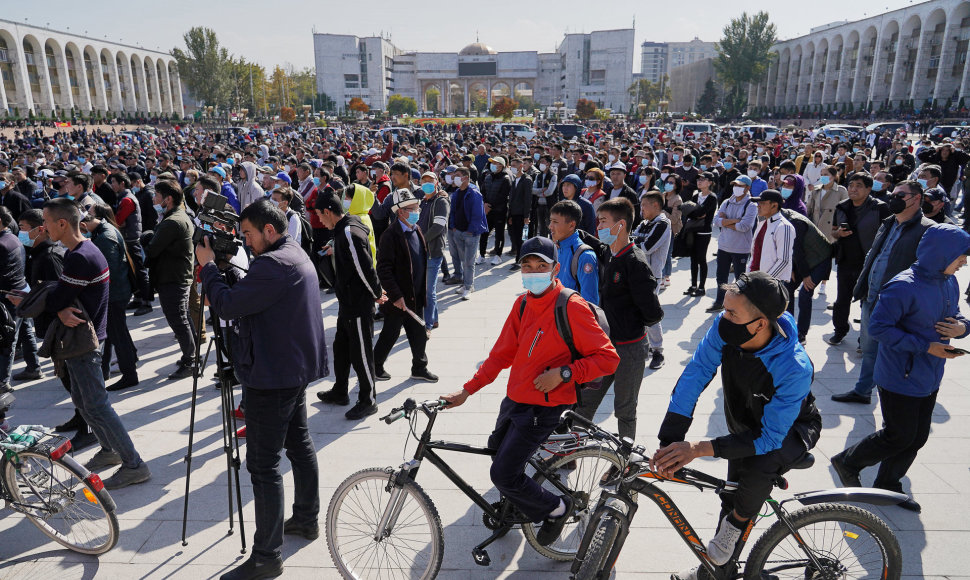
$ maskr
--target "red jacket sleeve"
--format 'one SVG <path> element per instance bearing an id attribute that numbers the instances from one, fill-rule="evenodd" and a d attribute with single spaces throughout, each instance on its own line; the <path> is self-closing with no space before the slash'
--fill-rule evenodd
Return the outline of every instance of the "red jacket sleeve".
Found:
<path id="1" fill-rule="evenodd" d="M 509 314 L 498 339 L 487 357 L 471 380 L 464 385 L 464 389 L 472 395 L 485 386 L 493 382 L 499 373 L 512 365 L 517 350 L 519 329 L 521 321 L 519 317 L 520 301 L 525 299 L 524 295 L 514 302 L 514 306 Z"/>
<path id="2" fill-rule="evenodd" d="M 391 159 L 393 151 L 393 139 L 390 139 L 383 153 L 379 159 L 382 161 L 387 161 Z"/>
<path id="3" fill-rule="evenodd" d="M 132 213 L 135 209 L 134 203 L 131 199 L 126 197 L 121 199 L 118 205 L 118 210 L 115 215 L 117 223 L 122 224 Z"/>
<path id="4" fill-rule="evenodd" d="M 614 373 L 620 361 L 619 357 L 612 343 L 607 335 L 600 327 L 588 305 L 572 297 L 567 304 L 567 312 L 573 335 L 573 341 L 577 351 L 583 356 L 571 364 L 574 381 L 578 383 L 586 383 Z"/>

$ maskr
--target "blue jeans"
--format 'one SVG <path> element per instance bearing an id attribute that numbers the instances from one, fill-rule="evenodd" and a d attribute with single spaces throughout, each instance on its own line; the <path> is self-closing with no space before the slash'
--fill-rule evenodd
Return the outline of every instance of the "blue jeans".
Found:
<path id="1" fill-rule="evenodd" d="M 430 330 L 438 320 L 437 299 L 436 291 L 437 275 L 443 261 L 445 257 L 441 256 L 436 258 L 432 257 L 428 258 L 427 277 L 427 285 L 426 289 L 427 299 L 426 307 L 424 313 L 426 328 Z"/>
<path id="2" fill-rule="evenodd" d="M 451 261 L 455 269 L 454 276 L 460 278 L 463 276 L 463 271 L 459 246 L 457 239 L 458 231 L 454 229 L 448 229 L 448 242 L 449 252 L 452 259 Z"/>
<path id="3" fill-rule="evenodd" d="M 665 264 L 663 270 L 663 277 L 668 279 L 671 275 L 672 271 L 672 241 L 668 246 L 668 250 Z"/>
<path id="4" fill-rule="evenodd" d="M 811 325 L 812 309 L 812 302 L 815 289 L 809 290 L 805 288 L 803 281 L 801 279 L 786 284 L 790 296 L 794 296 L 794 291 L 798 288 L 798 295 L 797 299 L 798 305 L 797 322 L 797 326 L 799 337 L 806 336 Z M 810 275 L 816 286 L 823 280 L 827 280 L 831 273 L 831 260 L 825 260 L 811 270 Z M 788 311 L 794 315 L 794 300 L 790 299 Z"/>
<path id="5" fill-rule="evenodd" d="M 137 468 L 142 462 L 123 424 L 111 405 L 108 397 L 102 372 L 102 353 L 100 349 L 82 355 L 64 360 L 70 376 L 71 392 L 72 401 L 97 438 L 103 450 L 114 451 L 120 454 L 124 466 L 128 468 Z"/>
<path id="6" fill-rule="evenodd" d="M 864 299 L 861 303 L 861 321 L 860 342 L 862 350 L 862 359 L 859 378 L 854 388 L 855 392 L 863 396 L 870 396 L 873 389 L 873 376 L 877 353 L 878 344 L 869 333 L 870 318 L 876 302 L 869 302 Z"/>
<path id="7" fill-rule="evenodd" d="M 721 250 L 718 250 L 716 260 L 716 275 L 717 293 L 715 301 L 715 305 L 722 306 L 725 291 L 721 289 L 721 285 L 727 283 L 731 268 L 733 266 L 735 281 L 740 274 L 745 272 L 746 266 L 749 256 L 747 253 L 734 253 Z"/>
<path id="8" fill-rule="evenodd" d="M 460 269 L 462 273 L 463 283 L 464 287 L 469 290 L 473 289 L 475 272 L 475 258 L 478 247 L 480 236 L 473 233 L 467 232 L 456 231 L 454 237 L 459 258 Z M 455 270 L 459 270 L 458 265 Z"/>
<path id="9" fill-rule="evenodd" d="M 7 348 L 0 351 L 0 385 L 9 384 L 14 360 L 14 354 L 18 340 L 19 334 L 22 330 L 25 334 L 23 353 L 28 370 L 36 370 L 40 368 L 40 362 L 38 358 L 38 349 L 32 319 L 15 318 L 15 328 L 11 345 Z"/>

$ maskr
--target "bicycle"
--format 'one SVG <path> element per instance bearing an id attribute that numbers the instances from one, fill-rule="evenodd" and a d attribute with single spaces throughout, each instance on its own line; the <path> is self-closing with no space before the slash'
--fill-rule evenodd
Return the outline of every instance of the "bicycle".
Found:
<path id="1" fill-rule="evenodd" d="M 720 580 L 739 578 L 757 580 L 791 578 L 815 580 L 865 577 L 896 580 L 900 577 L 902 556 L 897 539 L 886 523 L 870 511 L 840 502 L 853 502 L 877 505 L 894 505 L 907 498 L 903 494 L 870 488 L 843 488 L 795 494 L 791 499 L 779 501 L 770 497 L 765 501 L 771 511 L 750 520 L 730 560 L 719 567 L 708 558 L 705 545 L 670 497 L 656 484 L 667 482 L 713 491 L 718 495 L 735 492 L 738 485 L 688 468 L 681 468 L 670 479 L 650 470 L 644 447 L 604 431 L 571 411 L 566 411 L 563 416 L 584 427 L 592 437 L 616 447 L 625 465 L 606 483 L 571 569 L 573 580 L 607 579 L 617 560 L 638 507 L 636 500 L 637 494 L 650 498 L 661 510 L 700 562 L 697 579 Z M 757 521 L 771 515 L 778 519 L 756 541 L 746 561 L 740 561 L 741 553 Z M 806 469 L 814 465 L 814 455 L 807 453 L 790 469 Z M 774 487 L 787 490 L 787 480 L 779 474 L 774 481 Z M 785 503 L 795 501 L 807 507 L 791 511 L 785 510 Z"/>
<path id="2" fill-rule="evenodd" d="M 5 506 L 23 514 L 49 538 L 76 552 L 93 555 L 105 554 L 116 545 L 120 533 L 115 504 L 98 475 L 87 470 L 67 454 L 71 449 L 70 439 L 48 432 L 44 426 L 22 426 L 9 433 L 0 430 L 0 494 Z"/>
<path id="3" fill-rule="evenodd" d="M 388 425 L 404 417 L 410 421 L 410 436 L 419 441 L 414 456 L 396 470 L 390 467 L 364 469 L 350 476 L 337 488 L 329 505 L 326 520 L 327 545 L 337 568 L 345 578 L 435 578 L 441 565 L 444 547 L 443 532 L 437 509 L 431 499 L 415 480 L 422 462 L 426 460 L 436 467 L 483 511 L 483 524 L 494 533 L 471 550 L 475 563 L 485 567 L 491 563 L 486 547 L 506 534 L 515 526 L 520 526 L 528 543 L 543 556 L 558 561 L 570 561 L 575 557 L 599 489 L 600 475 L 609 467 L 619 468 L 620 458 L 609 448 L 588 445 L 590 438 L 584 433 L 553 434 L 528 463 L 535 470 L 534 479 L 554 492 L 572 496 L 574 503 L 572 516 L 557 541 L 546 547 L 536 542 L 536 526 L 519 512 L 502 496 L 498 502 L 491 503 L 464 481 L 437 452 L 442 450 L 492 457 L 495 449 L 430 439 L 438 411 L 447 405 L 443 399 L 418 403 L 408 398 L 403 405 L 382 418 Z M 419 437 L 415 431 L 417 410 L 421 410 L 429 421 Z"/>

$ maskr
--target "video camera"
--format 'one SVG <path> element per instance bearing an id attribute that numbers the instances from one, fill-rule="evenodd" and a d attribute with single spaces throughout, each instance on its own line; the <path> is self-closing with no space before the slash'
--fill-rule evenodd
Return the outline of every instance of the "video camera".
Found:
<path id="1" fill-rule="evenodd" d="M 241 246 L 240 242 L 234 235 L 239 222 L 239 218 L 228 204 L 228 199 L 224 196 L 207 190 L 196 218 L 202 223 L 202 227 L 197 227 L 193 235 L 193 241 L 195 245 L 201 244 L 204 238 L 208 238 L 212 249 L 217 256 L 217 262 L 221 262 L 220 258 L 225 256 L 227 262 L 229 257 L 235 256 Z M 215 227 L 220 223 L 222 228 Z"/>

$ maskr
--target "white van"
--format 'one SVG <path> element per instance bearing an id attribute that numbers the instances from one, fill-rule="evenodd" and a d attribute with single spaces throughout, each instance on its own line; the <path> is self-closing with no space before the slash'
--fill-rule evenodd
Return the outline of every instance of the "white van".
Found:
<path id="1" fill-rule="evenodd" d="M 673 138 L 679 141 L 684 139 L 684 134 L 689 131 L 696 137 L 703 133 L 715 134 L 718 130 L 718 126 L 714 123 L 700 122 L 677 122 L 673 132 Z"/>
<path id="2" fill-rule="evenodd" d="M 531 127 L 525 124 L 517 123 L 500 123 L 496 125 L 496 129 L 500 135 L 505 136 L 513 135 L 516 137 L 525 137 L 528 141 L 535 137 L 536 133 Z"/>

